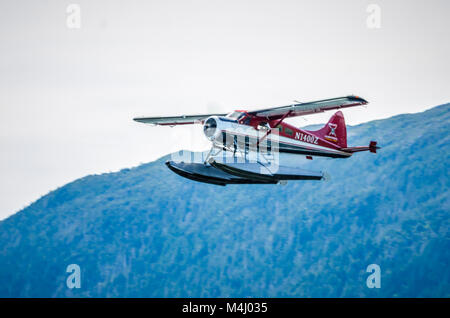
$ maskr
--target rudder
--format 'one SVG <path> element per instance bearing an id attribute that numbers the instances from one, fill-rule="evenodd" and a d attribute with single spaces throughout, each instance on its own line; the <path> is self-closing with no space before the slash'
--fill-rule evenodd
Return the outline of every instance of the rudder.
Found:
<path id="1" fill-rule="evenodd" d="M 316 131 L 310 131 L 319 137 L 335 144 L 342 148 L 347 148 L 347 142 L 346 127 L 344 117 L 342 112 L 338 111 L 332 116 L 326 125 L 322 128 Z"/>

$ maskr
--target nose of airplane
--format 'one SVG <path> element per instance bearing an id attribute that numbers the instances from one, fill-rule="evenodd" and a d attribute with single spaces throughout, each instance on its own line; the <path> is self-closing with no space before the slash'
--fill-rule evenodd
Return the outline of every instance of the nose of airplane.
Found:
<path id="1" fill-rule="evenodd" d="M 213 140 L 217 129 L 217 119 L 213 117 L 210 117 L 205 121 L 203 129 L 205 135 L 208 139 Z"/>

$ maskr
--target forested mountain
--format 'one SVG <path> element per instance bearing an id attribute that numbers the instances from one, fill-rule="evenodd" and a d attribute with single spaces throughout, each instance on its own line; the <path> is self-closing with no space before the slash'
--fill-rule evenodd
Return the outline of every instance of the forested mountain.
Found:
<path id="1" fill-rule="evenodd" d="M 449 166 L 450 140 L 450 103 L 421 113 L 401 115 L 348 128 L 349 145 L 367 145 L 370 140 L 377 140 L 382 149 L 377 154 L 359 153 L 348 159 L 315 159 L 304 164 L 306 170 L 326 170 L 331 177 L 329 181 L 295 181 L 285 185 L 231 185 L 224 187 L 192 182 L 171 172 L 163 163 L 168 157 L 121 172 L 87 176 L 57 189 L 0 223 L 0 297 L 314 297 L 450 297 L 450 238 L 449 234 L 450 192 Z M 81 269 L 81 289 L 69 289 L 66 285 L 68 264 L 78 264 Z M 373 262 L 381 267 L 381 288 L 368 289 L 366 267 Z"/>

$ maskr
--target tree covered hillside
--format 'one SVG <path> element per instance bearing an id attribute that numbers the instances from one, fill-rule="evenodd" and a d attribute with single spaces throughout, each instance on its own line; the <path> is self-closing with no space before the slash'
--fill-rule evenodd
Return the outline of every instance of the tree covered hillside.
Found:
<path id="1" fill-rule="evenodd" d="M 436 297 L 450 297 L 450 237 L 449 233 L 450 193 L 449 165 L 450 141 L 450 103 L 421 113 L 401 115 L 348 128 L 349 146 L 367 145 L 370 140 L 377 140 L 382 149 L 377 154 L 359 153 L 348 159 L 315 159 L 304 163 L 305 170 L 326 170 L 331 177 L 328 182 L 308 181 L 290 182 L 286 185 L 231 185 L 223 187 L 193 182 L 171 172 L 163 163 L 168 157 L 135 168 L 113 173 L 87 176 L 57 189 L 0 223 L 0 297 Z M 81 269 L 81 289 L 69 289 L 66 285 L 66 266 L 77 263 Z M 373 262 L 381 267 L 381 289 L 368 289 L 366 267 Z"/>

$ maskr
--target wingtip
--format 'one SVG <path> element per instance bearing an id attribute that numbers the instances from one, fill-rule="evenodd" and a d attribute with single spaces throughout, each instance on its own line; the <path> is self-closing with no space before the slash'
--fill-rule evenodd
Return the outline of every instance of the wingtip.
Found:
<path id="1" fill-rule="evenodd" d="M 367 100 L 359 96 L 355 95 L 351 95 L 347 97 L 354 100 L 355 100 L 359 102 L 364 105 L 370 103 Z"/>
<path id="2" fill-rule="evenodd" d="M 138 117 L 134 117 L 133 120 L 133 121 L 141 123 L 143 123 L 142 118 Z"/>

